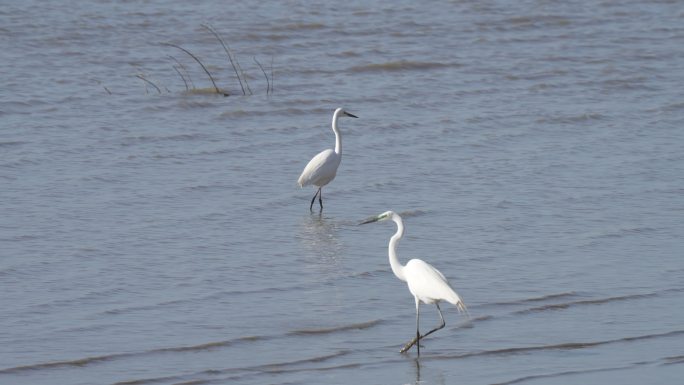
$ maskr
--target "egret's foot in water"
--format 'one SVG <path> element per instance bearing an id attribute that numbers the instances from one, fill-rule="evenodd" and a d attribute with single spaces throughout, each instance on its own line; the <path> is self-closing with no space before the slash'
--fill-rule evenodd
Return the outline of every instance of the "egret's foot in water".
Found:
<path id="1" fill-rule="evenodd" d="M 418 339 L 418 337 L 414 337 L 411 341 L 406 344 L 400 351 L 400 353 L 404 353 L 406 352 L 417 343 Z M 424 336 L 420 336 L 421 340 Z"/>

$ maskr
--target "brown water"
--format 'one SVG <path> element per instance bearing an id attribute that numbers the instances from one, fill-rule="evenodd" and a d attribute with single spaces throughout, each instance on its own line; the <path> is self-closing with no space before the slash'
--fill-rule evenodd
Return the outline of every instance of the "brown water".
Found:
<path id="1" fill-rule="evenodd" d="M 682 85 L 684 80 L 684 11 L 678 2 L 500 1 L 370 4 L 366 2 L 275 2 L 234 4 L 222 2 L 25 2 L 0 6 L 0 182 L 0 384 L 346 384 L 350 383 L 419 384 L 676 384 L 684 375 L 684 240 L 684 150 Z M 391 209 L 403 214 L 408 234 L 398 247 L 401 260 L 421 256 L 444 272 L 470 307 L 471 323 L 444 305 L 447 327 L 425 340 L 420 360 L 397 352 L 414 334 L 414 304 L 406 286 L 392 275 L 385 252 L 393 224 L 356 225 L 361 219 Z M 337 178 L 324 189 L 325 209 L 321 215 L 307 210 L 313 190 L 296 188 L 298 175 L 312 155 L 335 144 L 329 120 L 338 105 L 361 117 L 340 121 L 345 151 Z M 245 73 L 251 95 L 245 95 L 219 41 L 201 25 L 209 22 L 223 37 Z M 199 65 L 179 49 L 158 43 L 172 43 L 188 49 L 203 62 L 227 97 L 185 90 L 213 86 Z M 439 322 L 433 307 L 422 307 L 425 328 Z"/>

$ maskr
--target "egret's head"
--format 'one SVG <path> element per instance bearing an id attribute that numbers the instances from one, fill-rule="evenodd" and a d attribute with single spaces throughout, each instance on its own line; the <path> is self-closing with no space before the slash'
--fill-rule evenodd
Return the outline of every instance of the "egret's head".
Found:
<path id="1" fill-rule="evenodd" d="M 386 211 L 386 212 L 370 218 L 360 223 L 361 224 L 374 223 L 372 222 L 383 221 L 389 219 L 394 215 L 394 211 Z"/>
<path id="2" fill-rule="evenodd" d="M 335 115 L 338 117 L 343 117 L 345 116 L 354 118 L 358 118 L 358 117 L 346 111 L 345 109 L 341 108 L 337 108 L 335 112 Z"/>

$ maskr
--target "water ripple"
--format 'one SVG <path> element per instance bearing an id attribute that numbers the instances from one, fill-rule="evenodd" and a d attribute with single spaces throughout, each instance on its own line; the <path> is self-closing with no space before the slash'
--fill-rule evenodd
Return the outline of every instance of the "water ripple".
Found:
<path id="1" fill-rule="evenodd" d="M 352 73 L 381 72 L 406 71 L 423 71 L 443 68 L 456 67 L 460 67 L 460 64 L 454 63 L 428 62 L 421 62 L 415 61 L 401 60 L 399 61 L 395 61 L 354 66 L 349 68 L 348 71 Z"/>
<path id="2" fill-rule="evenodd" d="M 296 330 L 288 333 L 288 335 L 304 335 L 327 334 L 334 333 L 342 331 L 355 330 L 361 330 L 370 328 L 378 325 L 382 323 L 382 320 L 378 319 L 365 322 L 349 324 L 339 326 L 335 327 L 314 329 L 306 329 Z"/>
<path id="3" fill-rule="evenodd" d="M 262 341 L 271 338 L 266 336 L 247 336 L 229 340 L 210 342 L 202 344 L 187 346 L 160 348 L 139 352 L 119 353 L 106 355 L 94 356 L 71 360 L 57 361 L 5 368 L 0 370 L 0 374 L 14 374 L 27 371 L 68 367 L 82 367 L 94 364 L 121 359 L 164 353 L 197 352 L 231 346 L 241 343 L 248 342 Z"/>
<path id="4" fill-rule="evenodd" d="M 574 306 L 593 305 L 598 305 L 615 302 L 638 300 L 643 299 L 657 297 L 663 294 L 673 292 L 681 292 L 683 289 L 674 288 L 651 293 L 626 295 L 603 298 L 591 299 L 544 305 L 521 310 L 515 312 L 512 314 L 525 314 L 548 311 L 564 310 Z"/>
<path id="5" fill-rule="evenodd" d="M 684 335 L 684 330 L 675 330 L 667 332 L 641 335 L 637 336 L 631 336 L 606 340 L 576 342 L 572 342 L 544 345 L 523 346 L 480 351 L 478 352 L 469 352 L 453 354 L 449 354 L 436 356 L 433 358 L 442 359 L 466 358 L 477 356 L 496 356 L 503 355 L 522 354 L 540 351 L 563 350 L 570 350 L 583 349 L 597 346 L 620 343 L 633 342 L 653 339 L 666 338 L 675 336 Z"/>

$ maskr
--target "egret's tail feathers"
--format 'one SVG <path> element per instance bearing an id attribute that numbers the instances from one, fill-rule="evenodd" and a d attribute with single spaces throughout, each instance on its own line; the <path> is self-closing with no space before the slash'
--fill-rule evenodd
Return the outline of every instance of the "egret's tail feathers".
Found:
<path id="1" fill-rule="evenodd" d="M 468 309 L 463 301 L 459 301 L 456 305 L 457 308 L 459 312 L 464 313 L 467 317 L 469 319 L 471 318 L 469 313 Z"/>
<path id="2" fill-rule="evenodd" d="M 464 313 L 467 317 L 469 319 L 471 318 L 467 307 L 461 298 L 454 291 L 454 298 L 452 298 L 449 302 L 456 306 L 456 307 L 460 313 Z"/>

